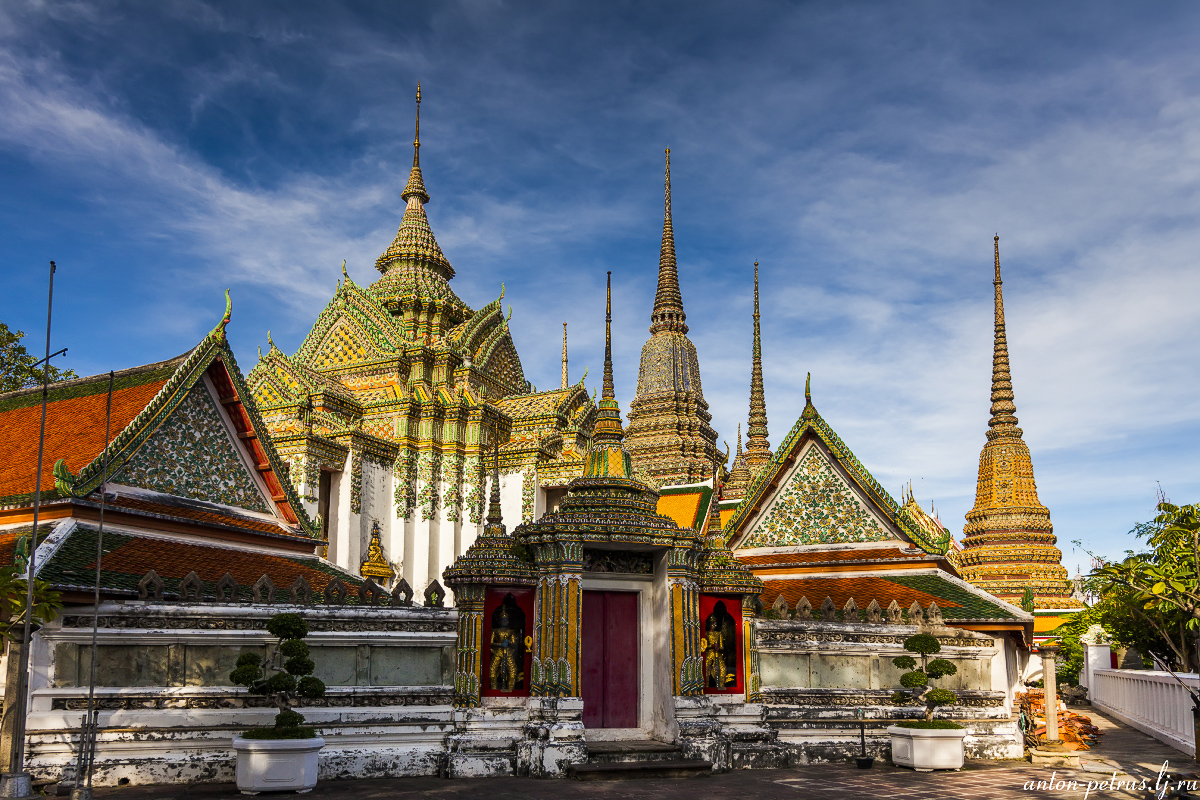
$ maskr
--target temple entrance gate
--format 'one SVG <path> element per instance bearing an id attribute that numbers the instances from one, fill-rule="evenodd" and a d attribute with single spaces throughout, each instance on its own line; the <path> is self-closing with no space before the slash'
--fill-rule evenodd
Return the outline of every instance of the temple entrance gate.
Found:
<path id="1" fill-rule="evenodd" d="M 589 728 L 638 728 L 639 721 L 639 594 L 635 592 L 584 590 L 583 595 L 581 629 L 581 669 L 584 727 Z"/>

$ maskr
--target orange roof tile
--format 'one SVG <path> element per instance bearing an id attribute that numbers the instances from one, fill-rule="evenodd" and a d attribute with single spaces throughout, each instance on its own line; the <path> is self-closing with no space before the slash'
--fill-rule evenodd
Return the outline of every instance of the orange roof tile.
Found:
<path id="1" fill-rule="evenodd" d="M 690 528 L 696 526 L 699 507 L 703 495 L 698 491 L 695 493 L 667 495 L 660 496 L 657 505 L 657 513 L 671 518 L 678 526 Z"/>
<path id="2" fill-rule="evenodd" d="M 940 608 L 955 607 L 959 605 L 951 600 L 880 577 L 868 576 L 833 578 L 811 578 L 773 580 L 764 576 L 764 590 L 761 597 L 764 605 L 769 608 L 781 593 L 793 608 L 801 597 L 807 597 L 814 608 L 820 606 L 826 596 L 830 597 L 839 610 L 852 596 L 860 609 L 866 608 L 873 598 L 885 607 L 894 599 L 906 610 L 916 599 L 924 608 L 936 600 Z"/>
<path id="3" fill-rule="evenodd" d="M 296 532 L 283 528 L 278 524 L 266 521 L 190 507 L 179 504 L 158 503 L 137 498 L 117 497 L 109 502 L 109 508 L 124 508 L 178 518 L 182 518 L 207 523 L 223 525 L 282 535 Z"/>
<path id="4" fill-rule="evenodd" d="M 95 459 L 104 448 L 105 416 L 109 376 L 104 375 L 52 385 L 47 408 L 45 448 L 42 471 L 42 495 L 54 489 L 53 464 L 63 457 L 71 469 L 78 470 Z M 34 493 L 41 409 L 41 387 L 0 396 L 0 499 L 26 496 Z M 113 395 L 111 436 L 118 434 L 141 412 L 166 382 L 180 359 L 122 372 L 116 377 Z"/>

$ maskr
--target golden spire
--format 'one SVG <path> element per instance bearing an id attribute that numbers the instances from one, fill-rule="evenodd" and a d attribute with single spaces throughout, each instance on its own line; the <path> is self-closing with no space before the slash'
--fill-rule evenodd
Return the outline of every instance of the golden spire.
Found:
<path id="1" fill-rule="evenodd" d="M 603 379 L 602 400 L 615 400 L 615 394 L 613 378 L 611 350 L 611 270 L 607 274 L 606 307 L 606 331 L 605 354 L 603 373 Z"/>
<path id="2" fill-rule="evenodd" d="M 1032 589 L 1037 608 L 1073 608 L 1066 570 L 1061 565 L 1061 552 L 1057 547 L 1048 509 L 1039 502 L 1030 451 L 1017 424 L 1006 339 L 998 244 L 996 235 L 994 291 L 995 305 L 995 334 L 989 430 L 980 456 L 975 505 L 966 515 L 962 550 L 958 555 L 958 567 L 964 579 L 1009 602 L 1017 603 L 1027 587 Z"/>
<path id="3" fill-rule="evenodd" d="M 615 398 L 611 351 L 611 273 L 609 271 L 606 308 L 606 336 L 603 387 L 593 431 L 593 438 L 584 469 L 584 477 L 612 477 L 633 479 L 633 472 L 630 458 L 623 445 L 624 437 L 619 406 Z"/>
<path id="4" fill-rule="evenodd" d="M 503 531 L 501 506 L 500 502 L 498 437 L 493 433 L 493 445 L 494 457 L 492 475 L 492 483 L 489 500 L 489 507 L 486 522 L 488 528 L 498 528 Z"/>
<path id="5" fill-rule="evenodd" d="M 667 147 L 666 156 L 664 205 L 664 218 L 657 291 L 649 329 L 652 334 L 662 331 L 680 332 L 684 334 L 688 333 L 679 285 L 673 229 L 671 200 L 670 151 Z"/>
<path id="6" fill-rule="evenodd" d="M 561 389 L 568 389 L 568 361 L 567 338 L 567 322 L 563 321 L 563 328 L 562 366 L 561 371 Z"/>
<path id="7" fill-rule="evenodd" d="M 419 135 L 419 110 L 421 99 L 420 85 L 418 81 L 416 96 L 416 118 L 414 140 L 414 157 L 409 179 L 401 198 L 407 201 L 412 197 L 418 197 L 422 204 L 428 203 L 430 198 L 425 189 L 419 161 L 419 150 L 420 146 Z"/>
<path id="8" fill-rule="evenodd" d="M 747 432 L 746 461 L 752 470 L 770 462 L 772 454 L 769 444 L 762 369 L 759 304 L 759 292 L 758 261 L 754 263 L 754 302 L 753 325 L 752 367 L 749 420 Z"/>
<path id="9" fill-rule="evenodd" d="M 989 439 L 1001 436 L 1012 437 L 1021 437 L 1022 431 L 1017 425 L 1018 420 L 1015 414 L 1015 406 L 1006 336 L 998 239 L 998 234 L 994 238 L 995 258 L 994 299 L 994 343 L 991 416 L 988 435 Z"/>

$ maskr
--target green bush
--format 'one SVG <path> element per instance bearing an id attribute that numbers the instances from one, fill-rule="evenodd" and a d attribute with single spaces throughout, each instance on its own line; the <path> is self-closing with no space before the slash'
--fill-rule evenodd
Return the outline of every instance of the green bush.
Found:
<path id="1" fill-rule="evenodd" d="M 900 668 L 912 670 L 899 677 L 901 686 L 911 691 L 911 698 L 898 691 L 893 695 L 892 702 L 901 703 L 910 700 L 926 704 L 926 722 L 932 722 L 934 710 L 938 707 L 955 703 L 958 698 L 954 693 L 946 689 L 929 687 L 929 681 L 956 674 L 957 668 L 952 662 L 941 658 L 929 660 L 929 656 L 940 652 L 941 646 L 935 636 L 923 633 L 906 638 L 904 645 L 905 649 L 920 656 L 922 665 L 918 670 L 913 656 L 900 656 L 893 659 L 893 664 Z"/>
<path id="2" fill-rule="evenodd" d="M 265 661 L 256 653 L 245 653 L 239 656 L 235 668 L 230 674 L 230 680 L 237 685 L 245 686 L 254 694 L 270 696 L 279 709 L 274 727 L 250 729 L 243 734 L 244 738 L 261 739 L 286 739 L 309 738 L 316 735 L 311 729 L 302 727 L 305 718 L 291 707 L 294 695 L 305 698 L 322 697 L 325 692 L 325 684 L 312 675 L 316 664 L 310 657 L 309 647 L 302 640 L 308 633 L 308 625 L 299 614 L 288 613 L 276 615 L 268 621 L 266 627 L 269 632 L 281 639 L 275 650 L 275 656 Z M 268 664 L 275 662 L 275 658 L 284 658 L 283 670 L 270 672 Z"/>
<path id="3" fill-rule="evenodd" d="M 296 640 L 305 638 L 308 633 L 308 627 L 306 621 L 298 614 L 292 613 L 278 614 L 268 621 L 266 627 L 271 634 L 282 640 Z"/>

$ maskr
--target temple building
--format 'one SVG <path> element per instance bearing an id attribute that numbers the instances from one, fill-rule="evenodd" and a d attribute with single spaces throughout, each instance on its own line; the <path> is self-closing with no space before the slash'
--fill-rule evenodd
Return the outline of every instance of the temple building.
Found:
<path id="1" fill-rule="evenodd" d="M 623 423 L 613 380 L 610 272 L 600 400 L 569 375 L 565 323 L 560 386 L 541 392 L 527 380 L 499 296 L 476 309 L 450 288 L 455 272 L 431 230 L 420 159 L 418 86 L 414 154 L 397 235 L 375 262 L 381 277 L 364 288 L 343 271 L 334 294 L 294 354 L 272 342 L 244 378 L 224 336 L 233 308 L 188 354 L 113 375 L 111 437 L 105 437 L 108 376 L 65 382 L 51 389 L 39 525 L 33 527 L 39 390 L 0 395 L 0 556 L 20 564 L 33 550 L 37 577 L 64 594 L 66 609 L 33 638 L 28 736 L 17 740 L 14 669 L 10 667 L 0 756 L 25 741 L 26 767 L 40 779 L 73 783 L 86 710 L 99 707 L 96 784 L 232 781 L 234 735 L 274 719 L 273 702 L 232 683 L 230 672 L 243 654 L 276 655 L 266 622 L 281 611 L 305 617 L 313 669 L 328 691 L 300 709 L 323 740 L 318 774 L 331 777 L 646 774 L 679 775 L 845 759 L 889 753 L 888 725 L 925 712 L 897 697 L 905 641 L 918 633 L 934 636 L 957 671 L 945 684 L 958 698 L 936 712 L 967 727 L 968 758 L 1017 758 L 1023 751 L 1014 702 L 1039 617 L 1021 608 L 1019 586 L 1032 585 L 1040 608 L 1061 610 L 1069 593 L 1012 404 L 997 255 L 993 416 L 964 551 L 908 488 L 897 503 L 818 412 L 806 381 L 804 411 L 773 452 L 768 437 L 756 262 L 747 436 L 725 474 L 683 308 L 673 234 L 669 150 L 657 290 L 627 426 Z"/>
<path id="2" fill-rule="evenodd" d="M 424 208 L 430 200 L 420 168 L 419 87 L 413 164 L 401 198 L 407 203 L 395 238 L 375 263 L 382 277 L 364 288 L 346 276 L 296 353 L 287 356 L 272 343 L 248 378 L 273 440 L 291 468 L 291 479 L 328 539 L 328 558 L 344 568 L 357 569 L 364 562 L 374 529 L 380 531 L 376 547 L 396 574 L 419 592 L 439 581 L 442 571 L 472 543 L 483 527 L 485 487 L 484 454 L 501 442 L 503 501 L 507 518 L 532 521 L 561 499 L 566 483 L 581 472 L 596 408 L 581 383 L 539 393 L 525 378 L 499 297 L 476 311 L 459 298 L 449 284 L 456 272 L 437 243 Z"/>
<path id="3" fill-rule="evenodd" d="M 1049 510 L 1039 502 L 1030 452 L 1018 426 L 1006 335 L 998 235 L 995 239 L 994 316 L 994 346 L 989 431 L 980 458 L 975 504 L 967 514 L 962 549 L 956 556 L 965 580 L 1012 604 L 1022 604 L 1027 591 L 1031 593 L 1034 613 L 1038 616 L 1036 631 L 1041 635 L 1060 625 L 1063 615 L 1081 608 L 1079 601 L 1072 597 L 1074 587 L 1061 563 L 1062 552 L 1057 548 Z"/>
<path id="4" fill-rule="evenodd" d="M 664 216 L 657 289 L 649 329 L 651 335 L 642 348 L 636 393 L 630 408 L 627 444 L 635 469 L 657 486 L 692 484 L 709 480 L 717 457 L 715 442 L 717 437 L 703 392 L 696 348 L 689 338 L 679 281 L 674 238 L 671 201 L 670 149 L 666 153 Z"/>

